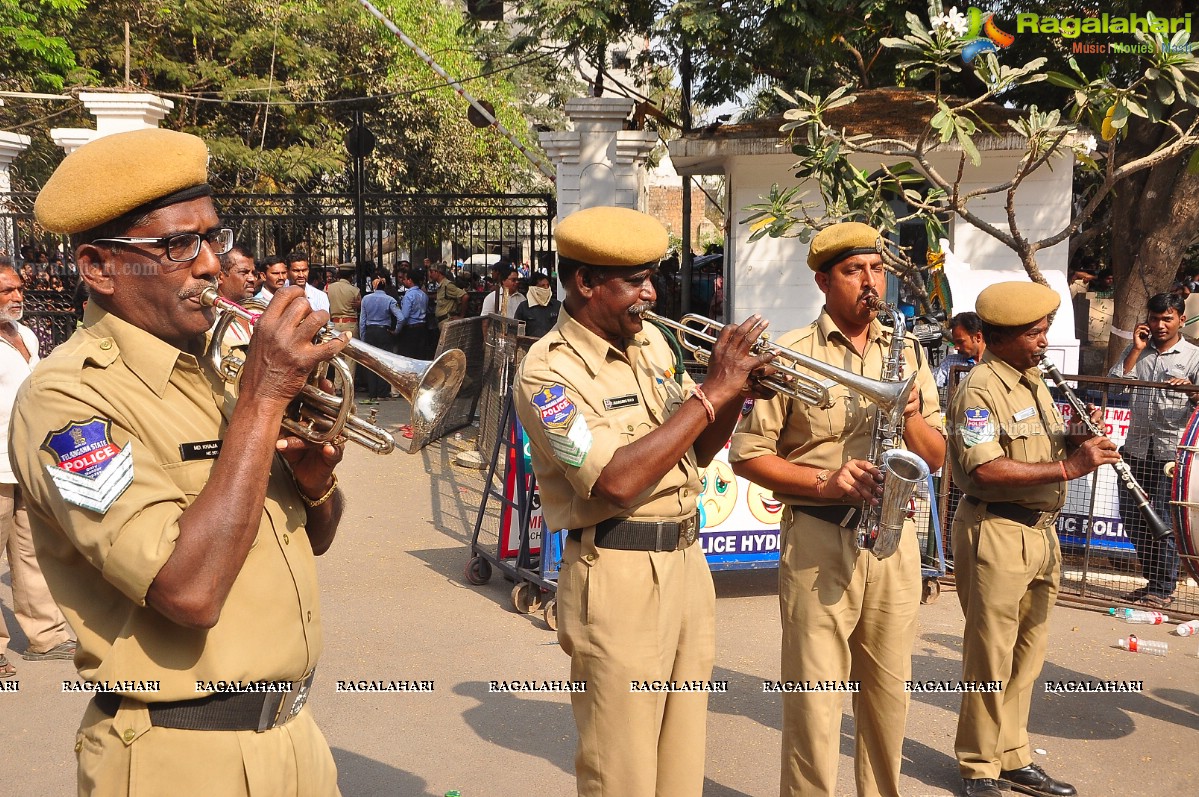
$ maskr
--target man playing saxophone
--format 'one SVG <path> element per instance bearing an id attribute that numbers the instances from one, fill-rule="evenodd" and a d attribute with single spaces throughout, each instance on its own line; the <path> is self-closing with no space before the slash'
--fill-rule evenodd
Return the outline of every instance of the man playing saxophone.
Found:
<path id="1" fill-rule="evenodd" d="M 878 463 L 867 460 L 878 408 L 842 385 L 830 387 L 833 404 L 827 408 L 814 407 L 781 394 L 757 404 L 733 437 L 729 458 L 734 472 L 774 491 L 775 498 L 788 505 L 781 525 L 779 583 L 782 624 L 782 679 L 794 683 L 834 681 L 852 691 L 856 728 L 856 776 L 857 794 L 898 796 L 901 752 L 909 698 L 907 692 L 920 592 L 920 554 L 914 531 L 906 531 L 894 556 L 881 560 L 856 545 L 856 528 L 865 502 L 876 502 L 882 484 Z M 814 323 L 781 336 L 778 345 L 876 380 L 888 372 L 892 333 L 875 320 L 874 301 L 886 288 L 879 233 L 867 225 L 850 221 L 824 229 L 813 238 L 808 259 L 817 286 L 825 295 L 825 306 Z M 788 692 L 783 697 L 781 796 L 835 794 L 843 695 L 836 691 Z M 945 446 L 935 381 L 910 335 L 902 350 L 902 373 L 919 375 L 904 411 L 902 443 L 935 469 L 944 461 Z"/>

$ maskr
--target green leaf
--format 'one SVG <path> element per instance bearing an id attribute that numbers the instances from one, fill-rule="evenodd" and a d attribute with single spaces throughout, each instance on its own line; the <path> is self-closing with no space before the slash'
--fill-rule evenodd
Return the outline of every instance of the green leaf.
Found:
<path id="1" fill-rule="evenodd" d="M 1082 88 L 1082 84 L 1063 74 L 1058 72 L 1050 72 L 1045 75 L 1045 79 L 1053 85 L 1077 90 Z"/>
<path id="2" fill-rule="evenodd" d="M 957 140 L 973 165 L 977 167 L 981 165 L 981 156 L 970 135 L 966 134 L 962 128 L 957 128 Z"/>

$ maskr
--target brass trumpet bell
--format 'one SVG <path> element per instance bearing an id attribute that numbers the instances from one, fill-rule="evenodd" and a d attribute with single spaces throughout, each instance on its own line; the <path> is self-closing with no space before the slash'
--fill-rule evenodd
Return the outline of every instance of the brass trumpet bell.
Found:
<path id="1" fill-rule="evenodd" d="M 341 387 L 342 397 L 322 390 L 319 385 L 325 368 L 319 367 L 301 390 L 293 413 L 282 418 L 282 427 L 308 441 L 319 445 L 344 439 L 363 446 L 379 454 L 387 454 L 395 449 L 395 440 L 389 432 L 355 414 L 353 376 L 346 361 L 351 360 L 381 376 L 410 404 L 414 438 L 427 435 L 442 421 L 452 405 L 465 376 L 466 360 L 462 350 L 450 349 L 431 361 L 418 360 L 392 353 L 351 338 L 342 353 L 327 364 L 332 367 L 334 384 Z M 226 382 L 237 381 L 245 359 L 237 353 L 223 350 L 222 343 L 230 324 L 239 319 L 252 326 L 266 306 L 253 300 L 253 309 L 220 297 L 215 288 L 206 288 L 199 298 L 203 305 L 217 308 L 220 315 L 213 329 L 205 359 Z M 340 334 L 327 327 L 318 334 L 319 341 L 330 340 Z"/>

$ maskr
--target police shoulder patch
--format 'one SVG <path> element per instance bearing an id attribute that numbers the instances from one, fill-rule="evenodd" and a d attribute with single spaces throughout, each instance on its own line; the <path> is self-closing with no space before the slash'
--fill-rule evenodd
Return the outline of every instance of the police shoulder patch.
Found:
<path id="1" fill-rule="evenodd" d="M 996 437 L 995 427 L 990 418 L 990 413 L 988 409 L 980 407 L 972 407 L 965 410 L 965 420 L 959 428 L 963 443 L 967 447 L 971 447 L 980 443 L 994 441 Z"/>
<path id="2" fill-rule="evenodd" d="M 86 421 L 72 421 L 61 428 L 49 433 L 43 442 L 42 448 L 56 458 L 56 463 L 45 468 L 65 501 L 103 515 L 134 480 L 131 442 L 119 449 L 111 440 L 111 421 L 94 416 Z"/>
<path id="3" fill-rule="evenodd" d="M 564 463 L 577 467 L 582 465 L 592 444 L 592 435 L 586 422 L 571 399 L 566 394 L 564 386 L 556 384 L 541 388 L 532 396 L 532 402 L 537 411 L 555 454 Z"/>

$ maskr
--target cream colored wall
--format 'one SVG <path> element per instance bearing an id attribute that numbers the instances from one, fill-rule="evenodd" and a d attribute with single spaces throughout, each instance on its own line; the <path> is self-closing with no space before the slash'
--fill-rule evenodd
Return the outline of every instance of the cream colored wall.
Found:
<path id="1" fill-rule="evenodd" d="M 730 157 L 724 165 L 729 184 L 728 261 L 733 264 L 730 304 L 733 319 L 741 319 L 756 311 L 770 320 L 777 331 L 808 323 L 819 312 L 823 296 L 816 288 L 805 262 L 808 246 L 797 239 L 763 239 L 750 244 L 750 229 L 742 221 L 750 214 L 743 208 L 760 201 L 775 181 L 784 187 L 797 183 L 792 175 L 793 154 Z M 1029 177 L 1017 192 L 1017 219 L 1026 237 L 1035 239 L 1058 231 L 1069 222 L 1072 170 L 1055 161 L 1053 170 L 1043 167 Z M 953 220 L 950 233 L 954 251 L 975 270 L 1006 270 L 1020 267 L 1014 253 L 995 238 L 959 219 Z M 1019 153 L 984 151 L 981 167 L 966 166 L 963 191 L 1005 182 L 1014 173 Z M 986 221 L 1006 230 L 1005 198 L 1002 194 L 977 198 L 969 207 Z M 1041 270 L 1066 272 L 1069 245 L 1065 242 L 1037 254 Z M 952 152 L 936 158 L 933 164 L 943 176 L 956 173 L 957 159 Z M 860 160 L 855 164 L 862 168 L 877 167 L 878 161 Z M 819 202 L 819 195 L 813 190 L 806 199 Z"/>

